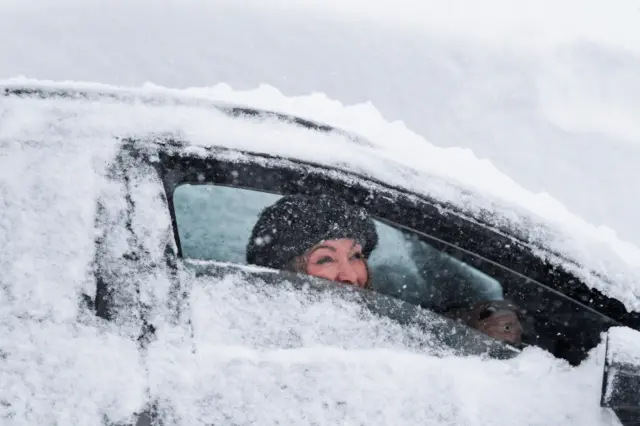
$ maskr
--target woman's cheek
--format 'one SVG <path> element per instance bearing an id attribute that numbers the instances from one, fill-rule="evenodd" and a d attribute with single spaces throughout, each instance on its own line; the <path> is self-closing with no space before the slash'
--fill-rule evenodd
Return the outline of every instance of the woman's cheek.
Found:
<path id="1" fill-rule="evenodd" d="M 365 284 L 368 280 L 368 270 L 366 264 L 363 260 L 360 260 L 358 264 L 358 276 L 362 278 L 358 281 L 361 281 L 361 284 Z"/>
<path id="2" fill-rule="evenodd" d="M 335 268 L 332 264 L 325 265 L 321 265 L 311 264 L 307 270 L 307 274 L 314 276 L 331 280 L 334 280 L 336 275 Z"/>

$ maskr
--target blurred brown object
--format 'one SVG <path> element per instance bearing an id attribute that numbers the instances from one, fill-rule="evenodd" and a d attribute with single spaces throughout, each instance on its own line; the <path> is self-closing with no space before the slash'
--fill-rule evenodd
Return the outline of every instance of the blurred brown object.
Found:
<path id="1" fill-rule="evenodd" d="M 496 301 L 484 301 L 467 308 L 455 308 L 447 311 L 447 315 L 464 322 L 468 325 L 494 338 L 505 341 L 511 344 L 518 346 L 522 344 L 523 327 L 519 317 L 522 313 L 521 309 L 512 302 L 505 300 L 498 300 Z"/>

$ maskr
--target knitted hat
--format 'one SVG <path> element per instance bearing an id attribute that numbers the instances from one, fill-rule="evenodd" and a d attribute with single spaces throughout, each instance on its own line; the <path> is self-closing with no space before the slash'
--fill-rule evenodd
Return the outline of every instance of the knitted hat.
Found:
<path id="1" fill-rule="evenodd" d="M 378 238 L 373 221 L 364 209 L 350 205 L 340 198 L 325 195 L 315 196 L 292 195 L 284 197 L 262 211 L 258 220 L 254 226 L 247 248 L 247 263 L 277 269 L 288 269 L 295 257 L 303 255 L 309 249 L 322 241 L 336 239 L 353 239 L 362 245 L 364 255 L 367 259 L 378 243 Z"/>

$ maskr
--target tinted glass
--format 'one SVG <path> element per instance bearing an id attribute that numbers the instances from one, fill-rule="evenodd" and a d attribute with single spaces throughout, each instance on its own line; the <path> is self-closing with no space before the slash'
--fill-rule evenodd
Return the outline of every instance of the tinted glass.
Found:
<path id="1" fill-rule="evenodd" d="M 388 225 L 379 220 L 374 220 L 379 242 L 368 261 L 374 289 L 410 302 L 433 306 L 444 304 L 457 305 L 479 300 L 499 300 L 503 298 L 502 287 L 497 280 L 475 268 L 417 239 L 410 234 Z M 174 202 L 177 222 L 183 256 L 190 259 L 209 260 L 242 264 L 246 264 L 246 248 L 253 227 L 263 209 L 277 201 L 280 195 L 239 188 L 206 184 L 200 185 L 183 184 L 174 191 Z"/>
<path id="2" fill-rule="evenodd" d="M 246 246 L 253 227 L 260 213 L 263 208 L 276 202 L 281 196 L 269 193 L 224 186 L 183 184 L 174 191 L 175 213 L 183 256 L 189 259 L 210 260 L 242 264 L 246 263 Z"/>

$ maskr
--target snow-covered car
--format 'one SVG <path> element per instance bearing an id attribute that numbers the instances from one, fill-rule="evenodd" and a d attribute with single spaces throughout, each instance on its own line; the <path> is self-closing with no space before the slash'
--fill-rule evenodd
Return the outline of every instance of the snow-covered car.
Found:
<path id="1" fill-rule="evenodd" d="M 141 390 L 127 403 L 106 403 L 96 411 L 106 424 L 390 424 L 483 424 L 501 404 L 468 414 L 455 405 L 421 417 L 404 403 L 420 408 L 420 395 L 406 396 L 401 405 L 380 406 L 389 395 L 362 408 L 361 399 L 332 394 L 313 369 L 321 362 L 315 359 L 287 382 L 288 374 L 249 354 L 223 355 L 236 360 L 209 370 L 201 364 L 238 346 L 278 351 L 303 347 L 322 354 L 328 348 L 399 349 L 438 359 L 457 359 L 462 365 L 483 360 L 506 364 L 532 350 L 580 368 L 590 358 L 601 357 L 592 383 L 603 388 L 599 408 L 594 401 L 577 403 L 595 424 L 603 424 L 591 414 L 612 409 L 624 424 L 637 424 L 640 414 L 640 347 L 634 330 L 640 330 L 640 314 L 604 291 L 616 278 L 557 252 L 541 242 L 557 236 L 542 223 L 510 215 L 452 183 L 385 159 L 368 140 L 330 126 L 283 114 L 171 94 L 64 85 L 11 85 L 3 86 L 0 107 L 0 145 L 19 164 L 43 153 L 39 166 L 19 171 L 35 179 L 21 191 L 6 189 L 5 212 L 32 197 L 53 207 L 71 205 L 52 222 L 57 230 L 43 233 L 42 247 L 15 249 L 6 262 L 4 309 L 15 331 L 21 323 L 45 324 L 78 321 L 135 343 L 132 379 Z M 333 195 L 365 209 L 373 219 L 379 240 L 368 261 L 373 287 L 365 290 L 315 277 L 247 264 L 246 248 L 260 213 L 285 195 Z M 3 401 L 3 418 L 15 421 L 26 413 L 55 416 L 54 424 L 73 418 L 34 408 L 16 396 Z M 550 418 L 560 415 L 555 424 L 584 424 L 579 411 L 554 407 Z M 2 354 L 5 367 L 25 358 L 19 348 L 3 343 Z M 85 175 L 66 160 L 83 157 L 91 168 L 93 184 L 81 181 Z M 522 424 L 542 424 L 538 414 L 515 411 Z M 580 399 L 580 385 L 566 388 L 564 397 Z M 43 261 L 29 277 L 20 264 Z M 25 241 L 39 229 L 16 227 Z M 273 398 L 274 410 L 259 401 Z M 191 376 L 207 376 L 206 385 Z M 34 285 L 34 277 L 49 282 Z M 104 367 L 95 363 L 88 372 Z M 187 364 L 202 369 L 187 371 Z M 4 224 L 13 223 L 8 212 Z"/>

